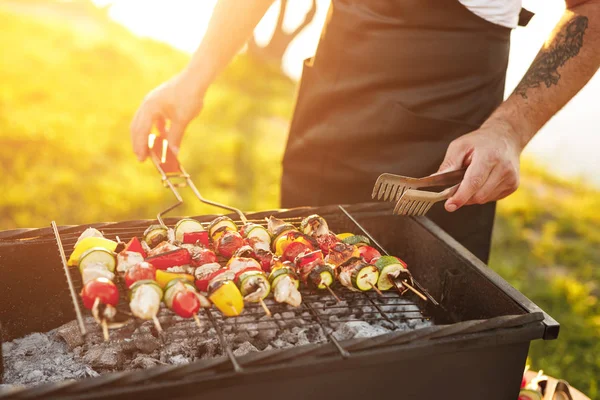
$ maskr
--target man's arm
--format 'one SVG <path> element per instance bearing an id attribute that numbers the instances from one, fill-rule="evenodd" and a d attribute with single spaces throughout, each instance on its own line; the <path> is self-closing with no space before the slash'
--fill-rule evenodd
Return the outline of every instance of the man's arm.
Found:
<path id="1" fill-rule="evenodd" d="M 273 2 L 273 0 L 219 0 L 215 7 L 206 33 L 200 45 L 187 66 L 182 72 L 156 88 L 148 94 L 137 111 L 131 125 L 131 136 L 134 152 L 141 162 L 148 156 L 148 137 L 154 124 L 167 139 L 177 153 L 185 129 L 191 120 L 199 114 L 202 108 L 204 93 L 215 78 L 227 65 L 249 38 L 256 26 Z"/>
<path id="2" fill-rule="evenodd" d="M 567 9 L 549 38 L 512 94 L 490 117 L 479 129 L 452 142 L 439 171 L 455 169 L 463 165 L 469 165 L 465 178 L 454 196 L 446 202 L 446 210 L 452 211 L 466 204 L 481 204 L 506 197 L 517 189 L 519 180 L 519 157 L 524 147 L 547 121 L 567 103 L 591 78 L 600 66 L 600 0 L 567 0 Z"/>

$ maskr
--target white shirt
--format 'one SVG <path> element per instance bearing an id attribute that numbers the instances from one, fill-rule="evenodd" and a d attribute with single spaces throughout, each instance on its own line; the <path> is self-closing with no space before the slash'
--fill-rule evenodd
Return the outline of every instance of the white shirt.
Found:
<path id="1" fill-rule="evenodd" d="M 495 24 L 510 28 L 516 28 L 518 24 L 518 19 L 522 4 L 522 0 L 459 0 L 465 7 L 478 16 L 486 20 Z"/>

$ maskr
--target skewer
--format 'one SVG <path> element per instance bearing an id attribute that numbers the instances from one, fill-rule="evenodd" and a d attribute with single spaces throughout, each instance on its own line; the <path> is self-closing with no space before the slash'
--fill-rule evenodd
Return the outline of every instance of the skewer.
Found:
<path id="1" fill-rule="evenodd" d="M 107 318 L 102 318 L 101 323 L 104 340 L 106 342 L 110 341 L 109 340 L 109 336 L 108 325 L 106 319 Z"/>
<path id="2" fill-rule="evenodd" d="M 338 303 L 342 301 L 341 300 L 330 287 L 329 285 L 324 285 L 331 295 L 335 298 Z"/>
<path id="3" fill-rule="evenodd" d="M 389 281 L 393 284 L 394 288 L 398 291 L 399 295 L 405 295 L 403 294 L 407 291 L 405 290 L 403 291 L 399 285 L 395 280 L 388 276 Z"/>
<path id="4" fill-rule="evenodd" d="M 428 300 L 426 296 L 424 296 L 421 292 L 417 290 L 412 286 L 405 281 L 402 281 L 402 284 L 414 293 L 419 296 L 422 300 L 426 301 Z"/>
<path id="5" fill-rule="evenodd" d="M 371 284 L 370 285 L 374 291 L 376 291 L 379 296 L 383 296 L 383 294 L 375 285 Z"/>
<path id="6" fill-rule="evenodd" d="M 159 321 L 156 315 L 155 314 L 152 318 L 153 322 L 155 327 L 159 334 L 163 332 L 163 330 Z"/>
<path id="7" fill-rule="evenodd" d="M 266 315 L 270 317 L 272 316 L 272 315 L 269 309 L 265 303 L 264 302 L 262 298 L 259 298 L 259 302 L 265 312 Z"/>
<path id="8" fill-rule="evenodd" d="M 202 325 L 200 320 L 197 314 L 194 314 L 193 317 L 195 321 L 197 326 L 202 329 Z"/>

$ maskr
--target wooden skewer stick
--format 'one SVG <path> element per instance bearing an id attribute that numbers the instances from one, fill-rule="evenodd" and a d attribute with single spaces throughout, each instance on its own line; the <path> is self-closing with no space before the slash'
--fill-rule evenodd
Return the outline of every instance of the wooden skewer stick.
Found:
<path id="1" fill-rule="evenodd" d="M 101 323 L 103 333 L 104 341 L 107 342 L 109 341 L 109 336 L 108 325 L 106 319 L 107 318 L 102 318 Z"/>
<path id="2" fill-rule="evenodd" d="M 336 300 L 338 303 L 342 301 L 340 299 L 330 287 L 329 285 L 324 285 L 325 287 L 329 292 Z"/>
<path id="3" fill-rule="evenodd" d="M 398 291 L 399 295 L 404 295 L 405 291 L 403 291 L 399 285 L 399 284 L 396 283 L 395 280 L 390 278 L 390 280 L 392 283 L 395 289 Z"/>
<path id="4" fill-rule="evenodd" d="M 272 316 L 272 315 L 269 309 L 265 303 L 264 302 L 262 298 L 259 298 L 259 302 L 265 312 L 266 315 L 270 317 Z"/>
<path id="5" fill-rule="evenodd" d="M 197 314 L 194 314 L 193 317 L 195 321 L 197 326 L 202 329 L 202 325 L 200 320 Z"/>
<path id="6" fill-rule="evenodd" d="M 379 296 L 383 296 L 383 293 L 374 285 L 370 283 L 369 284 L 371 285 L 372 289 L 376 291 Z"/>
<path id="7" fill-rule="evenodd" d="M 401 284 L 399 284 L 397 283 L 392 275 L 388 275 L 387 277 L 388 281 L 392 284 L 397 291 L 398 291 L 399 295 L 404 295 L 404 293 L 409 289 L 402 290 Z"/>
<path id="8" fill-rule="evenodd" d="M 153 322 L 155 327 L 159 334 L 163 332 L 163 330 L 159 321 L 156 315 L 155 314 L 152 318 Z"/>
<path id="9" fill-rule="evenodd" d="M 422 299 L 425 301 L 427 301 L 428 300 L 426 296 L 425 296 L 419 291 L 405 281 L 402 281 L 402 284 L 417 295 Z"/>

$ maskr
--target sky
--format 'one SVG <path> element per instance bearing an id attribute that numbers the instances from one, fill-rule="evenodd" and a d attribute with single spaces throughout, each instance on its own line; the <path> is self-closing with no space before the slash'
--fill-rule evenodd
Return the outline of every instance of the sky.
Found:
<path id="1" fill-rule="evenodd" d="M 600 149 L 599 115 L 600 79 L 597 74 L 583 90 L 541 130 L 527 147 L 525 152 L 553 171 L 562 175 L 581 177 L 600 186 L 600 162 L 597 154 Z M 189 53 L 194 51 L 202 39 L 217 0 L 144 0 L 141 8 L 142 0 L 92 0 L 100 6 L 111 4 L 110 15 L 112 19 L 124 25 L 137 35 L 157 39 Z M 506 95 L 510 94 L 524 73 L 565 9 L 561 0 L 523 0 L 523 5 L 536 13 L 528 27 L 515 29 L 512 34 L 510 58 L 506 84 Z M 284 56 L 283 69 L 291 78 L 299 79 L 303 60 L 314 54 L 322 26 L 325 20 L 329 0 L 317 0 L 318 4 L 316 18 L 292 43 Z M 284 24 L 285 28 L 292 29 L 299 24 L 310 5 L 309 0 L 290 0 Z M 278 13 L 278 4 L 274 3 L 256 29 L 255 34 L 259 44 L 268 42 Z"/>

